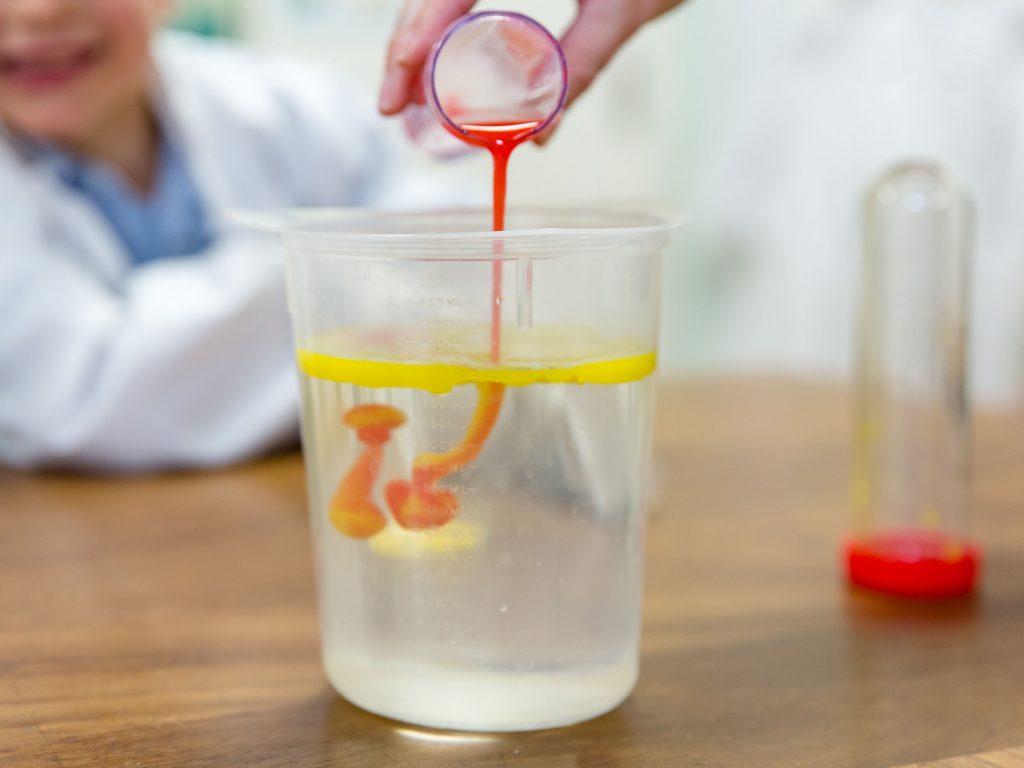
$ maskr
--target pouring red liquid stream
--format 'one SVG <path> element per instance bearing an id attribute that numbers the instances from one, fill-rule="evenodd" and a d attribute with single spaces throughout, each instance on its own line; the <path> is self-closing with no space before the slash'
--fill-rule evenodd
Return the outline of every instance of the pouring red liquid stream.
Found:
<path id="1" fill-rule="evenodd" d="M 505 392 L 505 385 L 485 382 L 477 385 L 479 399 L 466 433 L 461 442 L 445 453 L 424 453 L 414 458 L 412 480 L 399 479 L 386 484 L 385 495 L 391 514 L 399 525 L 410 530 L 425 530 L 443 526 L 455 517 L 459 508 L 458 496 L 437 485 L 440 481 L 474 461 L 487 441 L 501 411 Z M 331 502 L 330 519 L 341 532 L 353 538 L 369 538 L 385 527 L 386 519 L 372 501 L 372 490 L 382 459 L 383 444 L 389 438 L 390 430 L 404 422 L 404 414 L 379 406 L 362 406 L 346 413 L 345 423 L 358 430 L 359 439 L 368 445 L 362 456 L 349 470 Z M 514 149 L 532 136 L 541 120 L 512 124 L 462 124 L 459 131 L 449 128 L 458 138 L 489 150 L 493 159 L 493 231 L 504 231 L 508 161 Z M 492 281 L 490 359 L 494 364 L 501 361 L 502 262 L 502 243 L 495 243 Z"/>
<path id="2" fill-rule="evenodd" d="M 513 124 L 460 124 L 460 131 L 448 128 L 455 136 L 467 142 L 487 149 L 493 157 L 493 231 L 503 231 L 505 227 L 505 213 L 507 193 L 507 172 L 509 159 L 515 148 L 532 136 L 541 121 L 536 120 Z M 502 261 L 496 257 L 492 267 L 491 361 L 497 363 L 500 359 L 502 292 Z M 496 244 L 496 256 L 500 254 L 501 244 Z"/>

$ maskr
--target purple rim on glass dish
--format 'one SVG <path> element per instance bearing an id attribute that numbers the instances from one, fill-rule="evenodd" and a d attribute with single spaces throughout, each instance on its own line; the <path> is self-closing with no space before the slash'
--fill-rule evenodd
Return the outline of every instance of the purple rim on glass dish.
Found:
<path id="1" fill-rule="evenodd" d="M 483 11 L 464 16 L 452 23 L 433 46 L 423 72 L 423 91 L 430 110 L 456 135 L 467 135 L 463 126 L 472 120 L 458 120 L 451 116 L 453 99 L 439 87 L 438 69 L 444 54 L 452 51 L 451 45 L 465 42 L 500 31 L 502 48 L 513 53 L 523 67 L 516 67 L 517 72 L 525 69 L 526 82 L 534 98 L 519 104 L 488 105 L 493 109 L 506 108 L 505 114 L 474 118 L 479 122 L 515 124 L 537 121 L 537 125 L 530 128 L 526 136 L 540 134 L 556 120 L 564 108 L 568 97 L 568 69 L 564 53 L 557 39 L 540 23 L 521 13 L 505 11 Z M 466 66 L 454 67 L 463 81 Z M 518 114 L 513 111 L 517 108 L 524 110 Z M 461 111 L 468 111 L 460 103 Z"/>

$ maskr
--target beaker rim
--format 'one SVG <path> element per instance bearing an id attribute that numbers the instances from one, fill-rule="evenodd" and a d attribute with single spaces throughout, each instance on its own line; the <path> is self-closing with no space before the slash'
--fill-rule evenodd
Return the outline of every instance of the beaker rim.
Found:
<path id="1" fill-rule="evenodd" d="M 688 220 L 684 213 L 658 202 L 624 205 L 550 206 L 510 207 L 507 214 L 508 229 L 498 233 L 488 228 L 492 213 L 490 207 L 464 207 L 397 210 L 362 208 L 299 208 L 268 211 L 234 211 L 230 217 L 246 227 L 280 234 L 289 248 L 298 247 L 336 256 L 408 259 L 477 258 L 492 252 L 494 243 L 502 243 L 500 258 L 554 258 L 586 252 L 604 252 L 628 242 L 643 244 L 646 239 L 655 247 Z"/>

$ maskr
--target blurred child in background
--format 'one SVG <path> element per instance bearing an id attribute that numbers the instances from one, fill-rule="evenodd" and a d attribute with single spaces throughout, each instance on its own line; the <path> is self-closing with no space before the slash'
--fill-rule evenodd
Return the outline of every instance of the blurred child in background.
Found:
<path id="1" fill-rule="evenodd" d="M 156 31 L 168 10 L 169 0 L 5 0 L 0 3 L 0 308 L 0 463 L 22 467 L 57 465 L 126 470 L 227 463 L 296 439 L 297 399 L 281 266 L 267 239 L 230 230 L 223 219 L 227 208 L 406 203 L 416 197 L 415 185 L 394 173 L 380 123 L 360 92 L 287 63 L 267 60 L 234 47 Z"/>

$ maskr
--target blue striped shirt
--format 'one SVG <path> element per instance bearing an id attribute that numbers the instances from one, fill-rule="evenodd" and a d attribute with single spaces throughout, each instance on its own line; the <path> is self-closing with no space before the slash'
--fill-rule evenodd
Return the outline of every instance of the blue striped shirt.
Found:
<path id="1" fill-rule="evenodd" d="M 163 139 L 160 144 L 159 162 L 154 185 L 149 195 L 142 195 L 116 171 L 108 166 L 70 153 L 51 145 L 35 146 L 34 153 L 38 160 L 51 169 L 65 185 L 79 193 L 101 213 L 122 242 L 134 264 L 143 264 L 163 258 L 194 255 L 206 249 L 213 239 L 205 209 L 199 192 L 180 152 L 170 141 Z"/>

